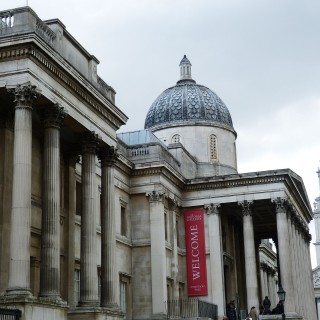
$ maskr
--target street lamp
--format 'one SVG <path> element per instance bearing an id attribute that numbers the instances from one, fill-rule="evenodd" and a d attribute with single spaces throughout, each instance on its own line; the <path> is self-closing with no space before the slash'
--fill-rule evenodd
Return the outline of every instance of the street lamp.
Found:
<path id="1" fill-rule="evenodd" d="M 280 301 L 284 302 L 285 301 L 286 293 L 280 284 L 279 289 L 277 293 L 279 298 L 279 302 Z"/>
<path id="2" fill-rule="evenodd" d="M 282 314 L 282 319 L 285 320 L 284 304 L 285 298 L 286 297 L 286 293 L 282 287 L 280 283 L 279 289 L 277 293 L 279 298 L 279 303 L 282 304 L 283 311 Z"/>

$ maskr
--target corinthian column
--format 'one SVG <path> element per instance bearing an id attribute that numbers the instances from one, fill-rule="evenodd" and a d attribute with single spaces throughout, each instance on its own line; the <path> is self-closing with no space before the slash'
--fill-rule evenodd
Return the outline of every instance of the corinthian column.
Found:
<path id="1" fill-rule="evenodd" d="M 116 238 L 115 229 L 114 192 L 114 166 L 118 157 L 117 151 L 113 146 L 105 149 L 100 153 L 101 167 L 101 177 L 102 207 L 101 228 L 102 232 L 101 237 L 101 306 L 106 307 L 118 307 L 118 294 L 117 290 L 118 282 L 118 278 L 116 266 Z"/>
<path id="2" fill-rule="evenodd" d="M 292 273 L 291 264 L 290 249 L 289 245 L 290 243 L 288 222 L 286 210 L 286 199 L 278 198 L 272 201 L 276 204 L 276 219 L 277 225 L 278 247 L 278 251 L 277 253 L 279 258 L 280 268 L 281 283 L 283 288 L 286 292 L 285 309 L 286 314 L 289 313 L 295 314 L 295 301 L 294 297 Z"/>
<path id="3" fill-rule="evenodd" d="M 247 295 L 247 307 L 255 306 L 259 306 L 258 291 L 257 269 L 256 262 L 256 254 L 254 238 L 254 233 L 251 206 L 252 202 L 245 201 L 237 203 L 242 206 L 243 216 L 243 232 L 244 240 L 245 262 L 246 281 Z"/>
<path id="4" fill-rule="evenodd" d="M 82 135 L 82 206 L 81 229 L 81 246 L 80 269 L 80 306 L 97 306 L 99 302 L 98 291 L 97 256 L 96 239 L 96 195 L 97 191 L 96 178 L 96 152 L 98 144 L 101 141 L 96 133 L 93 132 Z"/>
<path id="5" fill-rule="evenodd" d="M 12 295 L 16 294 L 23 295 L 31 295 L 30 290 L 30 256 L 31 212 L 31 178 L 32 144 L 32 116 L 33 102 L 37 99 L 39 95 L 35 87 L 30 84 L 19 85 L 13 89 L 8 90 L 14 95 L 15 111 L 14 138 L 13 165 L 12 209 L 11 215 L 10 251 L 9 280 L 7 294 Z"/>
<path id="6" fill-rule="evenodd" d="M 164 315 L 166 313 L 164 301 L 167 299 L 166 280 L 166 266 L 165 243 L 165 231 L 164 208 L 164 193 L 160 191 L 153 191 L 145 195 L 149 197 L 150 207 L 150 227 L 151 249 L 151 267 L 152 289 L 152 312 L 154 316 Z"/>
<path id="7" fill-rule="evenodd" d="M 206 213 L 208 214 L 209 230 L 208 234 L 209 236 L 210 260 L 211 280 L 211 289 L 212 299 L 218 307 L 218 315 L 219 319 L 223 317 L 225 308 L 224 293 L 223 295 L 224 290 L 223 263 L 222 242 L 221 227 L 220 204 L 211 204 L 209 205 L 205 205 Z"/>
<path id="8" fill-rule="evenodd" d="M 42 221 L 41 244 L 41 258 L 40 281 L 40 296 L 46 298 L 53 300 L 60 300 L 60 227 L 59 223 L 60 209 L 60 130 L 63 120 L 66 115 L 62 108 L 57 105 L 52 105 L 41 109 L 41 118 L 44 128 L 43 166 L 43 204 Z"/>

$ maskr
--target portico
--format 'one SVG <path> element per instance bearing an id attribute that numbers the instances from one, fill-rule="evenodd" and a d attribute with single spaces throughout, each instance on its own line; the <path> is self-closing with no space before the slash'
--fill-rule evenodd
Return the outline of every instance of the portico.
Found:
<path id="1" fill-rule="evenodd" d="M 4 294 L 0 301 L 2 306 L 9 306 L 13 303 L 22 308 L 25 319 L 31 319 L 29 313 L 33 314 L 32 319 L 43 319 L 41 310 L 46 310 L 46 319 L 66 319 L 69 308 L 67 304 L 70 297 L 74 296 L 74 282 L 69 282 L 69 291 L 64 284 L 64 279 L 69 279 L 62 270 L 68 270 L 67 274 L 73 278 L 77 258 L 81 261 L 80 294 L 79 304 L 82 313 L 87 311 L 91 314 L 96 308 L 98 313 L 106 313 L 99 309 L 101 305 L 98 290 L 98 266 L 105 270 L 115 265 L 115 236 L 113 235 L 114 244 L 107 247 L 100 241 L 100 249 L 97 240 L 97 193 L 98 189 L 97 170 L 97 155 L 102 149 L 116 148 L 116 130 L 128 119 L 114 104 L 114 90 L 97 75 L 96 67 L 99 61 L 83 49 L 71 36 L 59 20 L 43 23 L 29 7 L 2 13 L 7 22 L 6 32 L 1 35 L 0 55 L 1 69 L 0 81 L 1 101 L 0 106 L 3 123 L 1 129 L 3 133 L 0 143 L 8 149 L 12 143 L 12 157 L 5 163 L 5 170 L 12 173 L 12 182 L 11 187 L 12 199 L 6 199 L 6 205 L 2 207 L 1 216 L 10 216 L 7 227 L 8 232 L 3 232 L 1 241 L 10 244 L 9 255 L 1 257 L 1 289 Z M 77 197 L 74 170 L 80 171 L 74 165 L 74 159 L 80 155 L 81 169 L 81 198 Z M 103 182 L 103 199 L 111 199 L 113 183 L 113 171 L 109 171 L 107 181 Z M 112 316 L 116 318 L 120 315 L 119 300 L 115 290 L 107 290 L 112 296 L 113 307 Z M 81 223 L 79 227 L 75 224 L 76 207 L 77 202 L 81 204 Z M 108 224 L 100 231 L 104 239 L 114 228 Z M 18 35 L 22 29 L 29 34 L 30 40 L 22 42 Z M 82 251 L 78 252 L 74 241 L 78 234 Z M 72 50 L 74 54 L 74 61 L 63 60 Z M 101 262 L 95 258 L 101 249 L 105 258 Z M 10 119 L 14 118 L 14 128 L 5 125 Z M 77 66 L 76 60 L 80 58 L 87 62 Z M 35 77 L 45 70 L 47 77 Z M 29 261 L 42 261 L 37 267 Z M 114 277 L 114 271 L 112 276 L 103 274 L 103 279 Z M 6 43 L 6 36 L 10 36 L 10 43 Z M 16 65 L 17 59 L 21 69 L 17 70 Z M 69 62 L 78 68 L 70 68 Z M 105 212 L 110 215 L 110 209 L 106 208 Z M 39 279 L 30 279 L 34 276 L 39 275 Z M 62 40 L 68 46 L 61 46 Z M 70 231 L 73 240 L 67 236 Z M 36 24 L 43 29 L 35 28 Z M 13 138 L 11 143 L 10 132 Z M 34 281 L 40 284 L 35 286 Z M 104 302 L 104 306 L 110 305 Z"/>

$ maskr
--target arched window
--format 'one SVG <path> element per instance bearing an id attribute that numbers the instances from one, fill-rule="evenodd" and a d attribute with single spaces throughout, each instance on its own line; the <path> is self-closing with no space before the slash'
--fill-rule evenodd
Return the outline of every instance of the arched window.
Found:
<path id="1" fill-rule="evenodd" d="M 171 144 L 172 142 L 173 144 L 176 143 L 180 143 L 181 142 L 181 138 L 179 134 L 176 134 L 172 136 Z"/>
<path id="2" fill-rule="evenodd" d="M 214 161 L 218 160 L 217 147 L 217 137 L 213 134 L 211 134 L 209 140 L 209 151 L 210 161 Z"/>

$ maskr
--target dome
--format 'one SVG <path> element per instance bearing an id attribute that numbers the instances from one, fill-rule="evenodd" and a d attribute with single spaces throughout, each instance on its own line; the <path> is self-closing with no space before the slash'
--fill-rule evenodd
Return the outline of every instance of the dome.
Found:
<path id="1" fill-rule="evenodd" d="M 145 129 L 155 129 L 174 126 L 177 125 L 192 124 L 217 125 L 228 129 L 234 132 L 231 116 L 228 109 L 220 98 L 210 89 L 202 85 L 198 85 L 191 77 L 191 63 L 185 55 L 180 63 L 180 79 L 175 86 L 168 88 L 162 93 L 158 97 L 151 106 L 147 114 L 145 122 Z"/>

